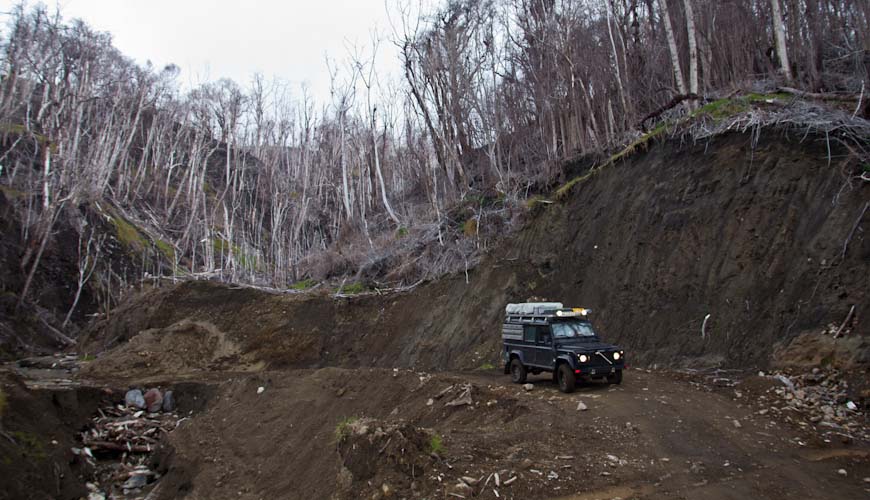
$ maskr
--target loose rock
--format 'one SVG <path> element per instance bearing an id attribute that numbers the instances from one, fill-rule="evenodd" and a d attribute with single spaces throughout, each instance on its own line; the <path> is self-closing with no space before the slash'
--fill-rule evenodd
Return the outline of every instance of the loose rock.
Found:
<path id="1" fill-rule="evenodd" d="M 140 389 L 133 389 L 128 391 L 125 396 L 125 405 L 129 407 L 133 407 L 143 409 L 146 407 L 145 399 Z"/>
<path id="2" fill-rule="evenodd" d="M 146 408 L 148 412 L 153 413 L 159 412 L 162 408 L 163 404 L 163 396 L 161 392 L 157 388 L 152 388 L 145 393 L 144 398 Z"/>
<path id="3" fill-rule="evenodd" d="M 469 486 L 465 483 L 459 482 L 460 483 L 447 487 L 447 495 L 454 494 L 459 495 L 463 497 L 467 498 L 471 496 L 474 490 Z"/>
<path id="4" fill-rule="evenodd" d="M 130 477 L 122 486 L 123 489 L 135 489 L 144 487 L 147 483 L 147 476 L 142 474 L 135 474 Z"/>
<path id="5" fill-rule="evenodd" d="M 584 411 L 588 410 L 588 407 L 584 402 L 580 401 L 579 403 L 578 401 L 577 410 L 580 411 Z"/>
<path id="6" fill-rule="evenodd" d="M 163 401 L 162 408 L 164 412 L 171 412 L 175 410 L 176 404 L 174 399 L 174 395 L 173 391 L 167 391 L 163 396 Z"/>
<path id="7" fill-rule="evenodd" d="M 387 483 L 383 483 L 381 488 L 383 493 L 384 497 L 389 498 L 393 496 L 394 492 L 393 488 L 389 485 Z"/>
<path id="8" fill-rule="evenodd" d="M 534 389 L 534 385 L 530 383 L 526 383 L 528 384 L 524 384 L 523 387 L 526 391 L 530 391 Z"/>

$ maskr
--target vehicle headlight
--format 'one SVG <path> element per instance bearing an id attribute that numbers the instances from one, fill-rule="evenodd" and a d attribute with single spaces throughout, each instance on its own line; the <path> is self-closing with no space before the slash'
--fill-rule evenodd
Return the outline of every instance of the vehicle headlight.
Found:
<path id="1" fill-rule="evenodd" d="M 619 360 L 620 358 L 621 357 L 619 352 L 614 352 L 613 357 L 614 360 Z"/>
<path id="2" fill-rule="evenodd" d="M 582 363 L 584 363 L 588 361 L 588 359 L 587 355 L 583 354 L 582 353 L 579 357 L 579 361 Z"/>

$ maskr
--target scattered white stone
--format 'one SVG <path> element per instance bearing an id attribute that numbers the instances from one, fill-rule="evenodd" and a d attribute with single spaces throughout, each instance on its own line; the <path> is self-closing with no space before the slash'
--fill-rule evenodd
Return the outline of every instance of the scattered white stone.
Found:
<path id="1" fill-rule="evenodd" d="M 559 478 L 559 475 L 554 471 L 550 471 L 547 476 L 547 479 L 550 480 L 555 480 Z"/>
<path id="2" fill-rule="evenodd" d="M 526 383 L 528 384 L 524 384 L 523 387 L 526 391 L 530 391 L 534 389 L 534 385 L 530 383 Z"/>
<path id="3" fill-rule="evenodd" d="M 434 403 L 434 399 L 430 398 L 427 401 L 426 405 L 428 406 L 432 406 Z"/>
<path id="4" fill-rule="evenodd" d="M 846 477 L 848 474 L 846 470 L 844 469 L 840 469 L 836 472 L 840 475 L 844 477 Z"/>
<path id="5" fill-rule="evenodd" d="M 742 424 L 736 419 L 732 421 L 734 422 L 733 423 L 734 427 L 739 429 L 742 428 Z"/>
<path id="6" fill-rule="evenodd" d="M 849 400 L 846 404 L 847 408 L 850 410 L 857 410 L 857 406 L 854 402 L 850 401 Z"/>
<path id="7" fill-rule="evenodd" d="M 265 390 L 266 389 L 262 386 L 259 386 L 257 390 L 257 393 L 258 395 L 263 393 Z"/>
<path id="8" fill-rule="evenodd" d="M 584 411 L 588 410 L 588 407 L 584 402 L 580 401 L 579 403 L 578 401 L 577 410 L 580 411 Z"/>

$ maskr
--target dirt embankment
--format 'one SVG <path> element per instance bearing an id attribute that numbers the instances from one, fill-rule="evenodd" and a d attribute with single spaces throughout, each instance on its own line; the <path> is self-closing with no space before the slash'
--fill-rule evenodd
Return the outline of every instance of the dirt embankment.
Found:
<path id="1" fill-rule="evenodd" d="M 504 304 L 537 296 L 592 308 L 597 327 L 607 340 L 620 343 L 630 352 L 632 363 L 768 365 L 772 353 L 800 335 L 817 336 L 831 324 L 842 325 L 846 336 L 864 338 L 868 333 L 870 278 L 870 210 L 858 218 L 870 197 L 870 185 L 850 179 L 834 142 L 829 160 L 826 142 L 766 130 L 754 147 L 751 135 L 734 133 L 695 144 L 662 143 L 577 183 L 565 201 L 540 206 L 525 228 L 510 236 L 474 270 L 427 284 L 403 294 L 336 299 L 328 295 L 282 296 L 206 283 L 189 283 L 153 292 L 117 311 L 85 345 L 90 350 L 102 350 L 148 329 L 152 339 L 185 329 L 185 322 L 198 322 L 212 349 L 226 354 L 204 353 L 210 362 L 198 368 L 219 368 L 234 359 L 246 368 L 305 368 L 323 366 L 396 366 L 436 369 L 473 368 L 498 361 L 498 331 Z M 101 373 L 108 376 L 135 365 L 147 374 L 160 362 L 148 360 L 148 351 L 163 352 L 138 345 L 123 348 L 123 357 L 111 356 Z M 860 339 L 846 358 L 828 357 L 825 363 L 867 366 L 868 344 Z M 101 374 L 99 360 L 90 371 Z"/>
<path id="2" fill-rule="evenodd" d="M 0 499 L 48 498 L 75 499 L 87 496 L 87 491 L 80 477 L 89 473 L 71 450 L 78 445 L 75 440 L 76 433 L 92 416 L 104 395 L 101 390 L 93 388 L 70 388 L 59 390 L 33 390 L 26 388 L 22 380 L 0 370 L 0 473 Z"/>
<path id="3" fill-rule="evenodd" d="M 766 388 L 778 384 L 767 377 L 765 388 L 737 386 L 712 390 L 700 376 L 691 382 L 674 379 L 673 374 L 633 370 L 622 386 L 590 384 L 571 395 L 561 394 L 548 377 L 532 377 L 532 391 L 510 383 L 507 377 L 493 372 L 430 374 L 408 370 L 323 368 L 231 376 L 220 383 L 208 409 L 181 424 L 166 440 L 174 452 L 162 478 L 150 495 L 155 498 L 293 498 L 353 499 L 432 498 L 596 499 L 601 498 L 856 498 L 864 494 L 870 467 L 866 445 L 845 445 L 839 440 L 824 442 L 812 431 L 773 417 L 768 406 L 781 406 L 779 401 L 757 404 Z M 797 412 L 788 417 L 803 421 Z"/>

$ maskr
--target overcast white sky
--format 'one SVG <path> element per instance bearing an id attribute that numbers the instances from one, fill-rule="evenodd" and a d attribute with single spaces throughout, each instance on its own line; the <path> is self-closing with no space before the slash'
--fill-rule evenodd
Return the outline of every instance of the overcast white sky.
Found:
<path id="1" fill-rule="evenodd" d="M 49 0 L 42 2 L 50 7 L 59 6 L 65 19 L 81 18 L 97 30 L 111 32 L 116 48 L 141 63 L 150 59 L 157 67 L 173 62 L 182 69 L 181 83 L 190 84 L 227 77 L 246 87 L 253 73 L 259 72 L 268 78 L 275 76 L 293 83 L 307 82 L 316 99 L 322 103 L 329 97 L 329 77 L 325 61 L 326 53 L 333 59 L 346 57 L 348 42 L 370 47 L 370 32 L 377 26 L 383 33 L 391 30 L 386 12 L 385 0 Z M 398 71 L 397 49 L 386 39 L 379 49 L 379 71 Z M 18 1 L 0 0 L 0 10 L 6 12 Z"/>

